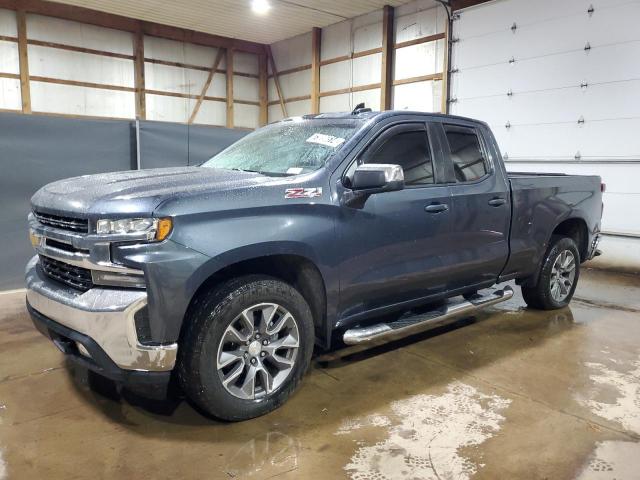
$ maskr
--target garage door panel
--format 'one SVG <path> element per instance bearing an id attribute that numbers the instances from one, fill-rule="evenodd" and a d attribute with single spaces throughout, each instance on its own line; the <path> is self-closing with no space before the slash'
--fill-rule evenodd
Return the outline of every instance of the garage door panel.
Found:
<path id="1" fill-rule="evenodd" d="M 573 158 L 578 150 L 583 158 L 638 158 L 640 150 L 640 137 L 637 133 L 640 129 L 640 119 L 623 119 L 623 120 L 589 121 L 582 125 L 576 123 L 512 126 L 507 133 L 511 138 L 508 153 L 510 158 Z M 502 125 L 490 125 L 497 130 L 505 127 Z"/>
<path id="2" fill-rule="evenodd" d="M 464 98 L 505 94 L 510 90 L 517 92 L 579 86 L 583 81 L 591 84 L 640 78 L 640 62 L 635 62 L 630 59 L 640 58 L 640 41 L 631 43 L 594 48 L 588 53 L 580 51 L 520 61 L 464 70 L 454 74 L 452 84 L 457 98 Z M 622 63 L 620 58 L 630 60 Z"/>
<path id="3" fill-rule="evenodd" d="M 587 121 L 634 117 L 640 112 L 640 79 L 635 81 L 594 85 L 584 89 L 578 87 L 537 92 L 515 94 L 510 97 L 506 95 L 465 99 L 459 100 L 458 110 L 468 116 L 480 119 L 494 125 L 504 125 L 508 122 L 513 125 L 519 124 L 576 122 L 582 117 Z"/>
<path id="4" fill-rule="evenodd" d="M 593 4 L 595 11 L 594 16 L 608 9 L 615 10 L 620 7 L 630 3 L 629 0 L 564 0 L 560 1 L 554 0 L 506 0 L 493 2 L 489 4 L 467 9 L 461 12 L 461 18 L 455 24 L 455 31 L 457 36 L 462 39 L 483 35 L 502 30 L 509 29 L 514 22 L 519 26 L 523 26 L 552 20 L 558 18 L 576 16 L 583 13 L 587 16 L 587 9 Z"/>
<path id="5" fill-rule="evenodd" d="M 574 50 L 582 50 L 588 41 L 592 48 L 619 43 L 640 40 L 640 34 L 635 27 L 640 17 L 640 3 L 622 5 L 619 9 L 609 8 L 597 11 L 591 18 L 585 13 L 553 19 L 540 23 L 518 26 L 514 34 L 508 27 L 493 33 L 474 38 L 460 39 L 459 44 L 456 48 L 456 56 L 455 63 L 458 68 L 464 69 L 508 61 L 512 57 L 517 60 L 562 53 Z M 563 35 L 549 35 L 548 31 L 562 31 Z M 610 27 L 616 24 L 616 28 Z"/>

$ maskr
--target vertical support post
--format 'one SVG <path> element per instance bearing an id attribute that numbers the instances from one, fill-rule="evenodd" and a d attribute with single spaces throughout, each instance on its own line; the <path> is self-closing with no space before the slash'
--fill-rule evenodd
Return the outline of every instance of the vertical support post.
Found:
<path id="1" fill-rule="evenodd" d="M 259 65 L 259 101 L 260 105 L 259 124 L 261 126 L 268 124 L 268 75 L 267 56 L 266 52 L 258 55 Z"/>
<path id="2" fill-rule="evenodd" d="M 234 99 L 233 76 L 233 48 L 227 48 L 226 55 L 226 89 L 227 99 L 226 97 L 227 105 L 226 111 L 227 121 L 227 128 L 234 128 Z"/>
<path id="3" fill-rule="evenodd" d="M 312 113 L 315 114 L 319 113 L 320 109 L 320 69 L 321 47 L 321 28 L 314 27 L 312 31 L 312 51 L 311 74 L 311 105 Z"/>
<path id="4" fill-rule="evenodd" d="M 391 109 L 392 104 L 391 100 L 392 96 L 393 74 L 393 65 L 395 49 L 394 46 L 394 8 L 385 4 L 383 11 L 383 30 L 382 51 L 381 74 L 381 91 L 380 110 L 387 110 Z"/>
<path id="5" fill-rule="evenodd" d="M 29 71 L 28 54 L 27 37 L 26 14 L 25 10 L 17 10 L 16 13 L 17 24 L 18 42 L 19 65 L 21 90 L 22 112 L 26 114 L 32 113 L 30 92 Z"/>
<path id="6" fill-rule="evenodd" d="M 134 71 L 135 103 L 136 119 L 146 119 L 145 69 L 144 54 L 144 35 L 140 24 L 137 31 L 133 33 L 134 59 Z"/>
<path id="7" fill-rule="evenodd" d="M 448 73 L 449 69 L 449 32 L 450 26 L 448 21 L 445 27 L 445 43 L 443 64 L 442 79 L 441 107 L 441 113 L 448 114 L 448 87 L 449 77 Z"/>

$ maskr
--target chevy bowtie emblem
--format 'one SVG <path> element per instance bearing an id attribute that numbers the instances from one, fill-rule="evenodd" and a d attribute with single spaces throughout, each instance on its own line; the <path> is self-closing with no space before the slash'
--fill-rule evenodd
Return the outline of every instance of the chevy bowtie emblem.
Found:
<path id="1" fill-rule="evenodd" d="M 322 187 L 313 187 L 311 188 L 290 188 L 285 190 L 285 199 L 311 198 L 318 197 L 322 195 Z"/>

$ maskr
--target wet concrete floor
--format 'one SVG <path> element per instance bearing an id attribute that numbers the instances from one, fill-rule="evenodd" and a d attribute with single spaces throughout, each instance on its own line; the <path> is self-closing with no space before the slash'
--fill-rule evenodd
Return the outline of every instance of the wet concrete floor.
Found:
<path id="1" fill-rule="evenodd" d="M 262 418 L 238 424 L 220 423 L 202 416 L 186 402 L 152 404 L 97 383 L 65 361 L 52 344 L 35 331 L 25 311 L 22 293 L 0 295 L 0 479 L 69 478 L 149 478 L 266 479 L 270 478 L 437 479 L 640 479 L 640 278 L 585 270 L 574 301 L 568 309 L 553 312 L 527 311 L 519 295 L 476 316 L 400 342 L 328 362 L 315 361 L 300 390 L 282 408 Z"/>

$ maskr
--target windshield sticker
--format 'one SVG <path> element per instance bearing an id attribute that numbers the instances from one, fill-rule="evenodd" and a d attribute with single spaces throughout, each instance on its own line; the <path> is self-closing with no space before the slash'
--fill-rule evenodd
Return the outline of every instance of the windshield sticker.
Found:
<path id="1" fill-rule="evenodd" d="M 318 144 L 332 148 L 335 148 L 342 144 L 346 139 L 338 137 L 317 133 L 315 133 L 305 141 L 309 143 L 314 143 Z"/>
<path id="2" fill-rule="evenodd" d="M 285 190 L 285 199 L 313 198 L 322 196 L 322 187 L 314 187 L 312 188 L 290 188 Z"/>
<path id="3" fill-rule="evenodd" d="M 288 174 L 293 175 L 297 175 L 303 172 L 303 168 L 299 167 L 291 167 L 285 172 Z"/>

